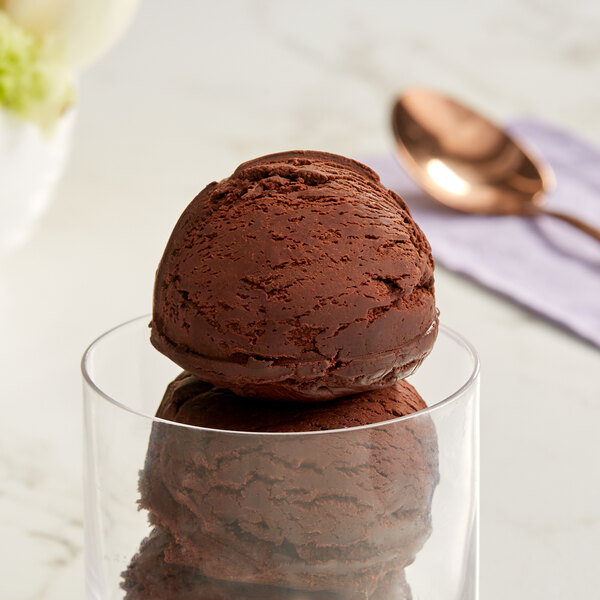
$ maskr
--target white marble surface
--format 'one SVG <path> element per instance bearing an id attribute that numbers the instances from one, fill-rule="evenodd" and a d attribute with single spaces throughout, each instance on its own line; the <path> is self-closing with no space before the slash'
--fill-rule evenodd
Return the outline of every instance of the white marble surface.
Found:
<path id="1" fill-rule="evenodd" d="M 294 147 L 314 147 L 354 155 L 388 149 L 387 111 L 394 92 L 409 84 L 424 83 L 457 93 L 501 119 L 530 113 L 570 128 L 600 144 L 600 6 L 595 0 L 563 2 L 511 0 L 475 3 L 306 1 L 170 2 L 146 0 L 127 38 L 83 78 L 73 158 L 56 197 L 29 244 L 0 259 L 0 373 L 2 377 L 2 415 L 0 429 L 0 597 L 12 600 L 69 600 L 83 597 L 80 399 L 79 357 L 89 341 L 110 326 L 149 310 L 154 270 L 169 232 L 181 210 L 202 186 L 229 173 L 239 161 L 261 153 Z M 460 277 L 439 268 L 436 284 L 443 321 L 465 333 L 480 350 L 483 363 L 482 409 L 481 600 L 554 600 L 598 598 L 600 531 L 600 392 L 598 351 L 534 315 Z"/>

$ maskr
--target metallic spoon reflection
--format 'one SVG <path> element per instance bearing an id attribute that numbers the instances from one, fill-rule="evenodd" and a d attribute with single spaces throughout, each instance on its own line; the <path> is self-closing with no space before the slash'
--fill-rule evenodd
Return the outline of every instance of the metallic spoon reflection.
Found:
<path id="1" fill-rule="evenodd" d="M 410 89 L 400 96 L 393 107 L 392 124 L 397 144 L 398 156 L 407 171 L 424 190 L 437 201 L 454 209 L 470 213 L 535 216 L 543 214 L 553 216 L 569 223 L 600 241 L 600 231 L 575 217 L 543 208 L 544 194 L 555 185 L 553 171 L 539 157 L 534 157 L 499 127 L 477 113 L 452 99 L 430 90 Z"/>

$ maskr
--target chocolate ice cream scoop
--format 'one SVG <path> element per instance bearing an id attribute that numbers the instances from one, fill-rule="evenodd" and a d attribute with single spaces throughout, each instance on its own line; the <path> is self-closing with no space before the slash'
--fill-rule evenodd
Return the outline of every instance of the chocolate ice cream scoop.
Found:
<path id="1" fill-rule="evenodd" d="M 388 576 L 401 574 L 429 536 L 431 499 L 438 480 L 436 432 L 429 415 L 388 422 L 426 407 L 416 391 L 404 380 L 384 390 L 376 390 L 324 403 L 302 403 L 250 402 L 184 373 L 169 385 L 156 417 L 209 429 L 204 430 L 158 422 L 154 424 L 140 486 L 142 507 L 149 511 L 152 524 L 167 531 L 173 538 L 163 551 L 166 562 L 196 568 L 206 577 L 305 590 L 323 590 L 339 593 L 373 593 Z"/>
<path id="2" fill-rule="evenodd" d="M 131 561 L 123 576 L 122 588 L 126 591 L 125 600 L 324 600 L 364 600 L 364 594 L 358 591 L 346 593 L 342 595 L 327 591 L 303 591 L 290 588 L 243 583 L 206 577 L 196 568 L 166 562 L 164 555 L 172 540 L 168 533 L 156 528 L 142 543 L 139 551 Z M 370 600 L 408 600 L 412 597 L 404 573 L 400 572 L 387 577 L 370 596 Z"/>
<path id="3" fill-rule="evenodd" d="M 367 167 L 347 158 L 321 152 L 297 151 L 270 155 L 244 163 L 226 180 L 208 185 L 190 204 L 177 222 L 156 273 L 151 340 L 155 347 L 197 377 L 242 396 L 288 400 L 324 400 L 388 386 L 413 372 L 433 347 L 438 323 L 433 284 L 433 261 L 429 244 L 400 197 L 382 186 L 377 175 Z"/>

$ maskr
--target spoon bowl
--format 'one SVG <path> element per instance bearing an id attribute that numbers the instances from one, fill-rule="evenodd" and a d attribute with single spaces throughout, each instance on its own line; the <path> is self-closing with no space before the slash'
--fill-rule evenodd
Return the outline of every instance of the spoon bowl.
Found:
<path id="1" fill-rule="evenodd" d="M 544 214 L 559 218 L 584 231 L 600 241 L 600 231 L 572 216 L 543 209 L 545 195 L 554 185 L 554 176 L 550 166 L 516 141 L 500 127 L 471 109 L 453 99 L 433 91 L 424 89 L 410 89 L 397 98 L 392 111 L 392 125 L 396 141 L 398 157 L 412 178 L 435 200 L 454 209 L 470 213 L 532 216 Z"/>

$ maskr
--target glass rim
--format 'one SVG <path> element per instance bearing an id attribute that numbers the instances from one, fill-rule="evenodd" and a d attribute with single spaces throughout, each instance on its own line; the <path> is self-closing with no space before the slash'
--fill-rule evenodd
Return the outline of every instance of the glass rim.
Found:
<path id="1" fill-rule="evenodd" d="M 440 323 L 438 331 L 463 347 L 468 351 L 473 365 L 470 374 L 459 388 L 438 402 L 421 410 L 399 417 L 375 423 L 339 429 L 292 432 L 261 432 L 218 429 L 192 425 L 163 419 L 137 410 L 110 396 L 95 382 L 88 369 L 88 362 L 91 355 L 99 344 L 113 333 L 133 323 L 151 318 L 151 314 L 146 314 L 128 320 L 113 327 L 103 333 L 91 342 L 84 352 L 80 363 L 83 379 L 99 396 L 113 405 L 132 414 L 152 421 L 199 431 L 232 435 L 257 436 L 301 436 L 348 433 L 390 425 L 428 415 L 453 403 L 477 380 L 480 370 L 480 362 L 478 353 L 472 344 L 463 336 L 451 328 Z"/>

